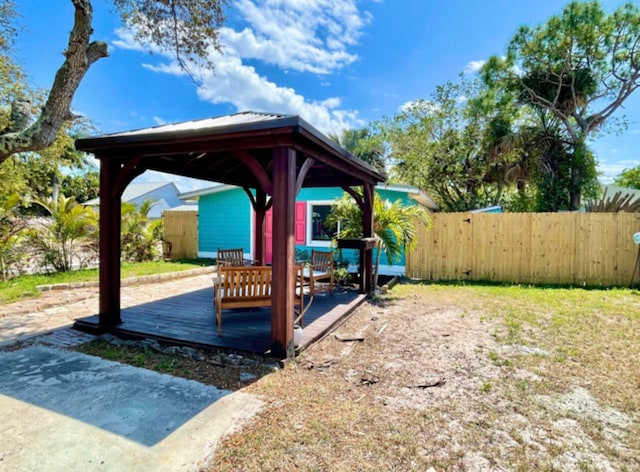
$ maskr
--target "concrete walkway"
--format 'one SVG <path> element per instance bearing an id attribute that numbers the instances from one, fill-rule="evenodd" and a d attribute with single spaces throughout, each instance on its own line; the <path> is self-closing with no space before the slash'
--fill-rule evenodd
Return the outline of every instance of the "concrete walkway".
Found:
<path id="1" fill-rule="evenodd" d="M 0 471 L 195 471 L 204 466 L 212 456 L 221 437 L 236 428 L 260 409 L 262 402 L 257 397 L 241 392 L 232 392 L 171 376 L 108 361 L 64 349 L 94 338 L 69 328 L 75 318 L 96 314 L 99 293 L 95 287 L 48 292 L 41 298 L 0 307 L 0 413 Z M 122 288 L 122 306 L 129 306 L 211 286 L 211 275 L 200 276 Z"/>

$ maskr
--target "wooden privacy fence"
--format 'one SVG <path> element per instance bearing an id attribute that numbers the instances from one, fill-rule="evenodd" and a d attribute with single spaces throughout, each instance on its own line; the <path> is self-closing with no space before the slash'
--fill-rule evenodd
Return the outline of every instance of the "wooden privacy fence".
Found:
<path id="1" fill-rule="evenodd" d="M 198 215 L 197 211 L 189 211 L 167 210 L 163 212 L 163 234 L 164 257 L 168 259 L 193 258 L 197 258 L 198 254 Z"/>
<path id="2" fill-rule="evenodd" d="M 480 280 L 522 283 L 540 283 L 613 286 L 630 284 L 639 251 L 632 238 L 634 233 L 640 231 L 640 213 L 515 213 L 493 214 L 451 213 L 432 215 L 433 224 L 430 230 L 419 229 L 416 249 L 407 254 L 406 269 L 407 277 L 434 280 Z M 638 282 L 638 272 L 632 282 Z"/>

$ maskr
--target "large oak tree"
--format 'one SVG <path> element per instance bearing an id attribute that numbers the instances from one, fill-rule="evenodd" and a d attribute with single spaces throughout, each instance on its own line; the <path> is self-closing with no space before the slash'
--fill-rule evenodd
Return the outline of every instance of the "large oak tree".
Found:
<path id="1" fill-rule="evenodd" d="M 21 83 L 22 74 L 12 58 L 12 41 L 17 32 L 15 6 L 11 0 L 0 0 L 0 105 L 5 116 L 0 116 L 0 164 L 16 153 L 45 149 L 53 143 L 64 123 L 73 118 L 71 107 L 73 97 L 86 73 L 95 62 L 108 56 L 108 48 L 105 42 L 92 39 L 93 6 L 90 0 L 70 0 L 74 8 L 74 19 L 63 61 L 56 73 L 42 109 L 34 110 Z M 202 60 L 211 68 L 209 49 L 221 50 L 218 41 L 218 31 L 224 20 L 223 9 L 227 0 L 112 0 L 124 23 L 134 30 L 137 38 L 148 44 L 153 44 L 172 51 L 179 64 L 186 69 L 187 60 L 194 58 Z"/>

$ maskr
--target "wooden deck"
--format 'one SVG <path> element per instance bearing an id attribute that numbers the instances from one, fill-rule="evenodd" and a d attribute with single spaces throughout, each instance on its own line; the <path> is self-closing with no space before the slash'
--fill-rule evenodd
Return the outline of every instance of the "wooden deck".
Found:
<path id="1" fill-rule="evenodd" d="M 175 345 L 184 345 L 207 349 L 217 349 L 247 352 L 268 356 L 271 342 L 270 308 L 239 309 L 224 310 L 222 318 L 222 336 L 217 336 L 212 290 L 208 288 L 122 309 L 121 313 L 122 323 L 109 332 L 115 335 L 128 338 L 152 338 Z M 305 315 L 302 337 L 299 351 L 306 349 L 329 332 L 365 301 L 366 296 L 353 291 L 336 290 L 332 297 L 327 293 L 317 293 L 309 309 Z M 99 330 L 98 315 L 77 319 L 74 327 L 84 331 L 94 332 Z"/>

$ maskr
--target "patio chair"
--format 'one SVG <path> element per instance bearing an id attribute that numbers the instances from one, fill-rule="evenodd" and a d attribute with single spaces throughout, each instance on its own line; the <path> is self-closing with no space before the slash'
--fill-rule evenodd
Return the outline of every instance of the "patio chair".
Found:
<path id="1" fill-rule="evenodd" d="M 240 266 L 255 265 L 256 261 L 244 258 L 244 253 L 242 248 L 234 249 L 222 249 L 218 248 L 216 260 L 218 265 L 235 266 Z"/>
<path id="2" fill-rule="evenodd" d="M 313 296 L 315 292 L 315 283 L 318 281 L 328 281 L 330 295 L 333 295 L 334 276 L 334 259 L 333 252 L 329 251 L 320 251 L 312 250 L 310 262 L 304 267 L 303 274 L 304 279 L 309 281 L 310 295 Z"/>
<path id="3" fill-rule="evenodd" d="M 244 253 L 243 248 L 231 249 L 223 249 L 217 248 L 216 264 L 217 270 L 213 277 L 212 276 L 214 295 L 216 292 L 217 283 L 221 280 L 221 267 L 237 267 L 254 265 L 255 261 L 244 259 Z"/>

